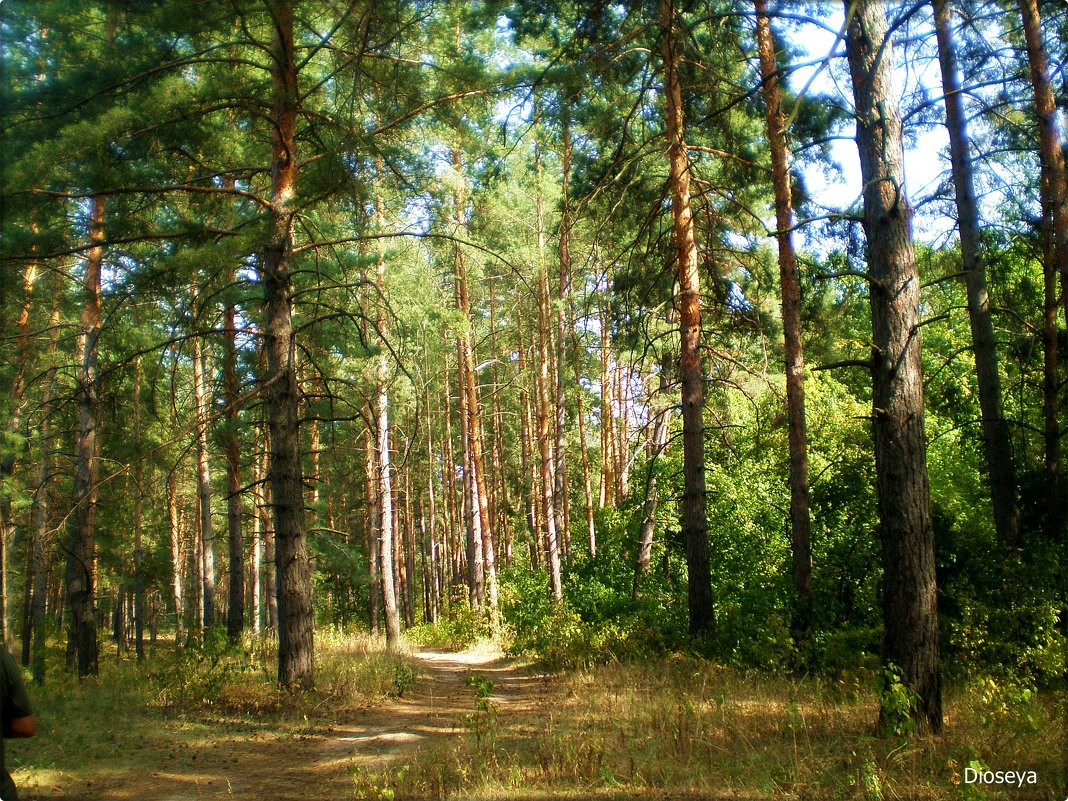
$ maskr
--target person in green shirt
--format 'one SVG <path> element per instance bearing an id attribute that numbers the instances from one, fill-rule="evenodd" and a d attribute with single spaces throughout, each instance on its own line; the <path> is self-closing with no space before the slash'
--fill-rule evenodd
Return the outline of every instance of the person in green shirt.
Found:
<path id="1" fill-rule="evenodd" d="M 0 717 L 2 717 L 2 738 L 31 737 L 36 733 L 36 718 L 32 710 L 20 670 L 6 647 L 0 646 Z M 0 739 L 0 801 L 18 801 L 16 786 L 6 768 L 4 761 L 3 739 Z"/>

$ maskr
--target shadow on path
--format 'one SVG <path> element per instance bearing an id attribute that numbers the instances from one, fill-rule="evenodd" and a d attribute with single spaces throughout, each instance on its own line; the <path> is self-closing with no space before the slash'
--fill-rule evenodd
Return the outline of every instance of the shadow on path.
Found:
<path id="1" fill-rule="evenodd" d="M 464 719 L 475 710 L 475 693 L 465 680 L 477 672 L 494 683 L 492 702 L 508 715 L 532 710 L 546 679 L 531 672 L 527 666 L 485 649 L 459 653 L 420 652 L 416 655 L 420 662 L 420 675 L 408 694 L 350 719 L 335 724 L 322 734 L 249 740 L 231 736 L 189 751 L 148 773 L 100 774 L 55 796 L 21 792 L 24 801 L 40 798 L 73 801 L 281 801 L 330 801 L 353 798 L 353 769 L 381 771 L 419 745 L 450 739 L 464 731 Z"/>

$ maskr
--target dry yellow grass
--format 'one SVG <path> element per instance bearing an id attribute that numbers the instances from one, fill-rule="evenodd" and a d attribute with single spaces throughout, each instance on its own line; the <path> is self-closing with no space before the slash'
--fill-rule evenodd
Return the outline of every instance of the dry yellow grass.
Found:
<path id="1" fill-rule="evenodd" d="M 552 792 L 594 797 L 681 797 L 771 799 L 905 799 L 924 801 L 999 799 L 1061 801 L 1066 741 L 1062 708 L 1051 695 L 1021 693 L 982 681 L 947 692 L 946 730 L 942 737 L 884 738 L 874 736 L 878 705 L 871 673 L 857 673 L 833 680 L 793 679 L 739 671 L 677 656 L 647 664 L 615 664 L 556 677 L 533 719 L 509 715 L 507 708 L 479 723 L 479 736 L 416 760 L 397 788 L 398 796 L 439 796 L 463 786 L 463 797 L 537 797 Z M 961 782 L 967 766 L 1036 771 L 1037 785 L 996 790 Z"/>

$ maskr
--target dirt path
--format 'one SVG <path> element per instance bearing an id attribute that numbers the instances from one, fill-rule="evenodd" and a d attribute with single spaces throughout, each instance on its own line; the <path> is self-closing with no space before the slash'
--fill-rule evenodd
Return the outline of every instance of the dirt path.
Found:
<path id="1" fill-rule="evenodd" d="M 413 688 L 403 697 L 369 710 L 353 720 L 340 721 L 321 733 L 297 737 L 280 737 L 269 731 L 254 732 L 176 751 L 163 758 L 160 765 L 146 774 L 103 775 L 68 788 L 64 794 L 48 797 L 73 801 L 206 801 L 216 799 L 259 801 L 331 801 L 353 797 L 353 767 L 373 774 L 401 761 L 406 754 L 422 745 L 445 741 L 463 731 L 465 717 L 475 711 L 475 693 L 465 680 L 477 672 L 494 683 L 493 697 L 502 725 L 531 711 L 544 688 L 543 679 L 523 666 L 492 652 L 450 653 L 422 652 L 417 654 L 421 672 Z M 21 794 L 30 800 L 36 797 L 32 792 Z"/>

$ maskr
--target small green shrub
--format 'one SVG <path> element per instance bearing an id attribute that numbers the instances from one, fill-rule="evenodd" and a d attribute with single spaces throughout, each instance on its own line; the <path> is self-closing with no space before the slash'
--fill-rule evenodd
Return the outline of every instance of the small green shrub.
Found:
<path id="1" fill-rule="evenodd" d="M 881 734 L 907 737 L 917 732 L 917 726 L 913 711 L 918 708 L 918 698 L 905 682 L 899 668 L 890 662 L 884 668 L 878 679 L 878 694 L 880 706 L 880 717 L 879 726 Z"/>
<path id="2" fill-rule="evenodd" d="M 480 610 L 472 608 L 466 601 L 452 603 L 444 610 L 435 623 L 426 623 L 409 628 L 405 633 L 405 638 L 413 644 L 420 647 L 448 651 L 459 651 L 469 647 L 481 638 L 491 636 L 489 622 Z"/>

